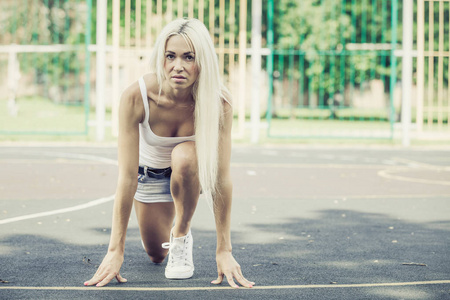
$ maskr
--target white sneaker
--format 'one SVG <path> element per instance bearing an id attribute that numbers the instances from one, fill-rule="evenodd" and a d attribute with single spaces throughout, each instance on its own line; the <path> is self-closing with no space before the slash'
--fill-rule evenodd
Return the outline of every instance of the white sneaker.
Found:
<path id="1" fill-rule="evenodd" d="M 171 231 L 170 238 L 170 243 L 163 243 L 162 246 L 165 249 L 169 249 L 169 253 L 168 262 L 165 271 L 165 277 L 169 279 L 187 279 L 192 277 L 194 272 L 193 257 L 193 240 L 192 235 L 190 229 L 188 233 L 185 237 L 174 238 Z"/>

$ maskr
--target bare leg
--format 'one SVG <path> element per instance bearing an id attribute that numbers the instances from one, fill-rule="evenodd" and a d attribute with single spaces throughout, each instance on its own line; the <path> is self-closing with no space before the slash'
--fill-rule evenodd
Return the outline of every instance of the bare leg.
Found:
<path id="1" fill-rule="evenodd" d="M 184 142 L 175 147 L 172 152 L 172 164 L 171 187 L 171 192 L 174 200 L 176 216 L 175 217 L 175 225 L 172 233 L 174 237 L 180 237 L 184 236 L 189 232 L 191 221 L 197 205 L 200 193 L 200 186 L 198 178 L 198 170 L 195 143 L 193 142 Z"/>
<path id="2" fill-rule="evenodd" d="M 169 241 L 170 233 L 173 223 L 175 212 L 174 206 L 172 202 L 156 203 L 144 203 L 134 200 L 134 204 L 140 230 L 142 240 L 144 244 L 146 251 L 153 263 L 159 263 L 163 262 L 169 251 L 161 247 L 162 243 Z"/>

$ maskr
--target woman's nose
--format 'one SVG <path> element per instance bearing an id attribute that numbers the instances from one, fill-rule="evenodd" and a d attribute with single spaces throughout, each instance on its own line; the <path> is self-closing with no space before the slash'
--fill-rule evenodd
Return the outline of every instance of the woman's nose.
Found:
<path id="1" fill-rule="evenodd" d="M 175 62 L 174 66 L 174 70 L 179 71 L 183 70 L 183 68 L 182 61 L 180 59 L 176 59 Z"/>

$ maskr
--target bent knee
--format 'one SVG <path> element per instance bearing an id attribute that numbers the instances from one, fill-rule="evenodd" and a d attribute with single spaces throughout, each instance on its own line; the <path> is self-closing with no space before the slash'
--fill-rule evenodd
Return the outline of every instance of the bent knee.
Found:
<path id="1" fill-rule="evenodd" d="M 162 263 L 167 255 L 167 253 L 152 251 L 148 251 L 147 254 L 152 262 L 155 263 Z"/>
<path id="2" fill-rule="evenodd" d="M 153 263 L 158 264 L 163 263 L 164 259 L 165 261 L 165 256 L 151 256 L 149 255 L 150 258 Z"/>
<path id="3" fill-rule="evenodd" d="M 190 175 L 197 172 L 197 158 L 195 146 L 195 142 L 185 142 L 179 144 L 173 149 L 171 157 L 172 159 L 172 169 L 174 173 L 180 173 L 184 175 Z"/>

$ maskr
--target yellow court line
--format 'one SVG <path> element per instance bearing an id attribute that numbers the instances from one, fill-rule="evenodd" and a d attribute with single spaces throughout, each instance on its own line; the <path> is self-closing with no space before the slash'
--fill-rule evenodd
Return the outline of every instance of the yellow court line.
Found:
<path id="1" fill-rule="evenodd" d="M 414 165 L 418 167 L 423 169 L 427 169 L 439 171 L 450 171 L 450 166 L 439 166 L 423 163 L 407 159 L 403 158 L 395 157 L 391 159 L 402 163 Z"/>
<path id="2" fill-rule="evenodd" d="M 113 291 L 191 291 L 214 290 L 234 289 L 234 288 L 221 286 L 199 287 L 166 287 L 168 288 L 160 287 L 108 287 L 108 286 L 99 288 L 93 287 L 59 287 L 55 286 L 45 287 L 21 286 L 0 286 L 0 289 L 19 290 L 61 290 L 92 291 L 112 290 Z M 425 285 L 450 284 L 450 280 L 436 280 L 434 281 L 426 281 L 404 282 L 382 283 L 351 284 L 333 284 L 301 285 L 284 285 L 262 286 L 255 286 L 248 290 L 255 289 L 263 290 L 290 289 L 304 289 L 327 288 L 360 288 L 383 287 L 391 287 L 408 286 Z"/>
<path id="3" fill-rule="evenodd" d="M 401 170 L 391 170 L 385 169 L 387 170 L 382 170 L 377 173 L 379 176 L 388 179 L 396 180 L 406 182 L 410 182 L 428 184 L 446 185 L 450 185 L 450 181 L 433 180 L 416 178 L 403 176 L 395 175 L 389 173 L 394 172 L 401 172 Z"/>
<path id="4" fill-rule="evenodd" d="M 380 194 L 378 195 L 335 195 L 329 196 L 331 195 L 315 196 L 293 196 L 289 197 L 287 196 L 282 198 L 288 198 L 305 199 L 310 200 L 323 199 L 330 200 L 328 199 L 335 200 L 333 199 L 346 201 L 347 200 L 373 199 L 404 199 L 427 198 L 450 198 L 450 194 L 400 194 L 396 195 L 392 194 Z"/>
<path id="5" fill-rule="evenodd" d="M 396 180 L 406 182 L 410 182 L 426 184 L 450 185 L 450 181 L 424 179 L 404 176 L 397 175 L 391 174 L 394 173 L 410 171 L 412 168 L 386 168 L 377 172 L 378 176 L 388 179 Z M 395 157 L 391 159 L 402 163 L 414 165 L 418 168 L 414 170 L 424 171 L 422 170 L 432 170 L 440 172 L 450 171 L 450 167 L 447 166 L 443 167 L 419 162 L 407 159 Z"/>

